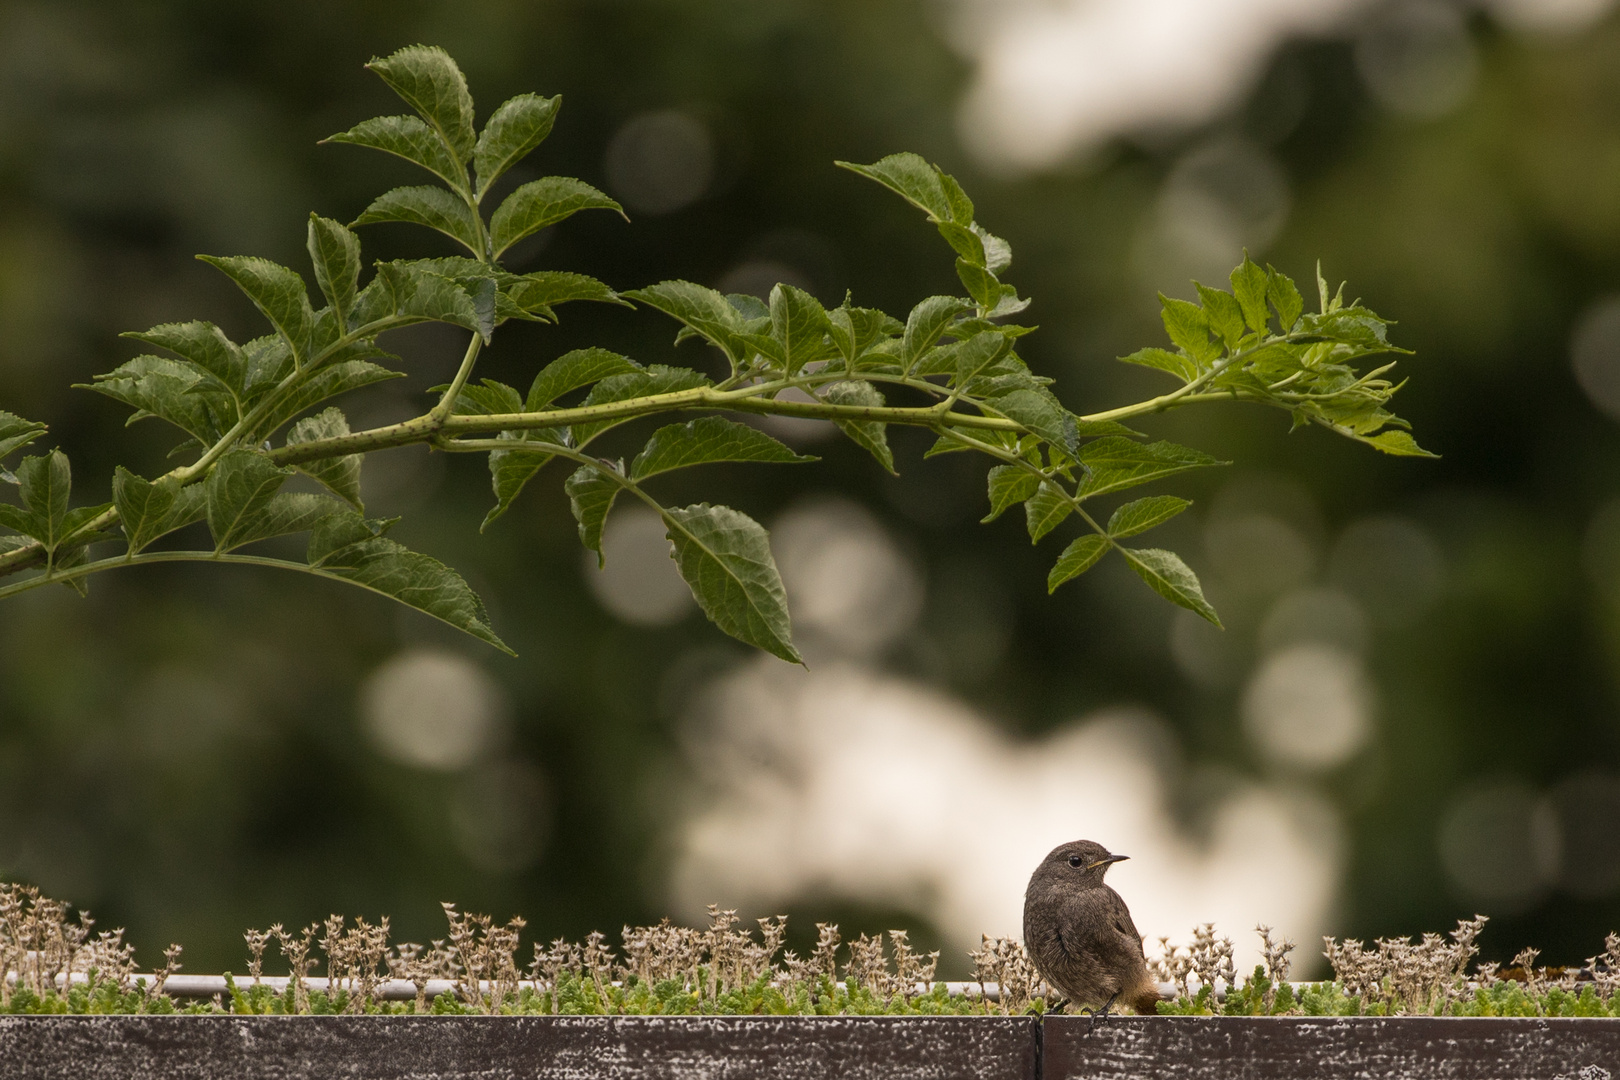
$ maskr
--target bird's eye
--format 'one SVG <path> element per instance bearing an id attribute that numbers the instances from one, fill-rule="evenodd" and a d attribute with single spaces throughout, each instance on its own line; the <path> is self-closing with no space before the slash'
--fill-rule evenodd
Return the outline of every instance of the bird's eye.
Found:
<path id="1" fill-rule="evenodd" d="M 1078 868 L 1082 865 L 1083 859 L 1077 855 L 1071 855 L 1068 860 L 1070 866 Z"/>

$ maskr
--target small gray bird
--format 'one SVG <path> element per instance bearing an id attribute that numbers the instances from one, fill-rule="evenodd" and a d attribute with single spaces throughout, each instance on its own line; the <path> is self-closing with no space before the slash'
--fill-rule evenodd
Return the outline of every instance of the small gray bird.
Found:
<path id="1" fill-rule="evenodd" d="M 1105 1016 L 1116 1000 L 1122 1000 L 1140 1014 L 1154 1015 L 1160 995 L 1156 983 L 1147 970 L 1142 942 L 1123 899 L 1102 880 L 1109 866 L 1129 857 L 1110 854 L 1101 844 L 1083 840 L 1063 844 L 1051 851 L 1032 874 L 1025 894 L 1024 942 L 1040 974 L 1073 1003 Z"/>

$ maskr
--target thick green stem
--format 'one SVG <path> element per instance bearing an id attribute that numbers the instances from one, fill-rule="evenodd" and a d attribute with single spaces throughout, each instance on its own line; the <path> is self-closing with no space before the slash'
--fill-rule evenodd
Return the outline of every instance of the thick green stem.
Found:
<path id="1" fill-rule="evenodd" d="M 439 401 L 427 417 L 441 424 L 452 415 L 456 400 L 469 379 L 482 345 L 482 338 L 478 333 L 474 332 L 457 373 Z"/>

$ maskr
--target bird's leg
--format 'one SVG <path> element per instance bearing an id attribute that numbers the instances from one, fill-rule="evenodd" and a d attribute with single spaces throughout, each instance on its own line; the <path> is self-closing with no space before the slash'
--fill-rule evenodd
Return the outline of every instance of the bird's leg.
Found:
<path id="1" fill-rule="evenodd" d="M 1060 1015 L 1064 1013 L 1070 1004 L 1069 1000 L 1063 996 L 1059 995 L 1054 998 L 1053 1002 L 1047 1005 L 1045 1011 L 1047 1014 Z"/>
<path id="2" fill-rule="evenodd" d="M 1091 1017 L 1087 1030 L 1088 1036 L 1095 1028 L 1098 1020 L 1105 1019 L 1109 1016 L 1111 1007 L 1120 994 L 1116 991 L 1108 1000 L 1100 1010 L 1088 1010 Z"/>

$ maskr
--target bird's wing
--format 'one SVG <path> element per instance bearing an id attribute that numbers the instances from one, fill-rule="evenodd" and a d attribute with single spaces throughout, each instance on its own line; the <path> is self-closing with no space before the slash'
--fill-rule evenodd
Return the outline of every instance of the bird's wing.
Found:
<path id="1" fill-rule="evenodd" d="M 1099 896 L 1101 910 L 1106 912 L 1111 929 L 1118 935 L 1117 939 L 1121 948 L 1130 955 L 1145 958 L 1143 940 L 1136 927 L 1125 902 L 1111 887 L 1106 886 L 1092 891 Z"/>

